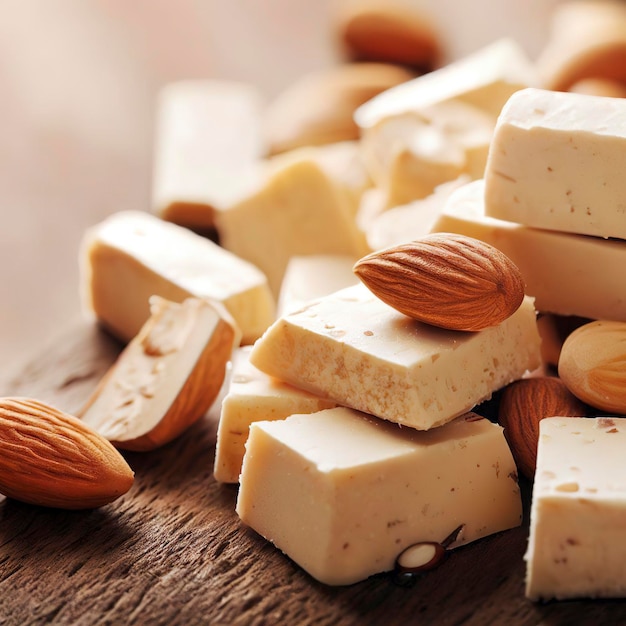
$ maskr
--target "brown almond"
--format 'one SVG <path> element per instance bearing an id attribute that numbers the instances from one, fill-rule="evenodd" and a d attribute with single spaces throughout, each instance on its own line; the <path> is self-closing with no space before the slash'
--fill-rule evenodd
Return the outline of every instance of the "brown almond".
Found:
<path id="1" fill-rule="evenodd" d="M 535 475 L 537 448 L 539 437 L 539 423 L 543 418 L 556 416 L 581 417 L 586 415 L 586 406 L 568 390 L 564 383 L 558 377 L 534 377 L 513 382 L 503 390 L 499 404 L 498 421 L 504 429 L 504 434 L 510 447 L 520 473 L 530 479 Z"/>
<path id="2" fill-rule="evenodd" d="M 397 0 L 360 0 L 356 2 L 345 2 L 337 13 L 335 30 L 347 56 L 352 59 L 360 61 L 373 61 L 395 63 L 414 67 L 422 71 L 430 71 L 439 64 L 441 53 L 439 36 L 432 21 L 422 12 L 417 9 Z"/>
<path id="3" fill-rule="evenodd" d="M 6 496 L 27 503 L 50 507 L 69 509 L 85 509 L 99 507 L 114 500 L 129 490 L 134 480 L 133 472 L 119 452 L 105 439 L 75 417 L 46 404 L 32 399 L 7 397 L 0 399 L 0 492 Z"/>
<path id="4" fill-rule="evenodd" d="M 537 58 L 536 65 L 543 88 L 565 92 L 580 81 L 587 79 L 604 79 L 617 83 L 626 84 L 626 5 L 622 2 L 608 2 L 579 1 L 561 3 L 554 11 L 546 45 Z"/>
<path id="5" fill-rule="evenodd" d="M 414 78 L 415 74 L 404 68 L 384 63 L 346 63 L 305 74 L 282 91 L 268 106 L 263 119 L 264 132 L 269 154 L 274 155 L 305 146 L 315 146 L 359 139 L 360 132 L 353 118 L 355 110 L 361 105 L 383 91 Z"/>
<path id="6" fill-rule="evenodd" d="M 354 271 L 366 286 L 385 303 L 414 319 L 447 329 L 465 331 L 478 331 L 504 321 L 518 309 L 524 299 L 524 281 L 518 268 L 507 256 L 493 246 L 467 236 L 450 233 L 435 233 L 412 242 L 395 246 L 369 254 L 355 264 Z"/>
<path id="7" fill-rule="evenodd" d="M 610 321 L 594 321 L 580 327 L 568 336 L 562 347 L 558 364 L 559 375 L 572 393 L 588 404 L 604 411 L 626 415 L 626 322 Z"/>

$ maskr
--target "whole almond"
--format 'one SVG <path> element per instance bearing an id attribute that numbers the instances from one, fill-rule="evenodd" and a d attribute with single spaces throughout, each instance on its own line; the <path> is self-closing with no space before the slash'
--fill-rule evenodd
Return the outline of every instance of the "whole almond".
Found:
<path id="1" fill-rule="evenodd" d="M 558 374 L 572 393 L 588 404 L 604 411 L 626 415 L 626 322 L 610 321 L 594 321 L 580 327 L 570 334 L 563 344 L 558 363 Z"/>
<path id="2" fill-rule="evenodd" d="M 387 62 L 416 67 L 423 71 L 429 71 L 439 64 L 441 53 L 439 36 L 433 23 L 426 14 L 414 6 L 395 0 L 360 0 L 356 2 L 343 2 L 337 13 L 335 30 L 347 56 L 355 60 Z"/>
<path id="3" fill-rule="evenodd" d="M 0 397 L 0 492 L 6 496 L 23 502 L 50 507 L 69 509 L 83 509 L 99 507 L 114 500 L 129 490 L 134 480 L 133 472 L 119 452 L 106 440 L 78 419 L 51 406 L 32 399 Z"/>
<path id="4" fill-rule="evenodd" d="M 543 418 L 556 416 L 581 417 L 586 415 L 586 406 L 568 390 L 564 383 L 558 377 L 537 377 L 514 381 L 503 390 L 500 400 L 497 420 L 504 429 L 504 433 L 520 473 L 530 479 L 535 475 L 537 448 L 539 437 L 539 423 Z"/>
<path id="5" fill-rule="evenodd" d="M 267 107 L 263 121 L 264 134 L 269 154 L 274 155 L 305 146 L 315 146 L 358 139 L 361 134 L 353 118 L 355 110 L 361 105 L 383 91 L 414 78 L 414 74 L 405 68 L 385 63 L 346 63 L 305 74 L 282 91 Z"/>
<path id="6" fill-rule="evenodd" d="M 451 330 L 478 331 L 504 321 L 518 309 L 524 299 L 524 281 L 518 268 L 507 256 L 491 245 L 463 235 L 450 233 L 435 233 L 412 242 L 388 248 L 367 255 L 355 264 L 354 271 L 366 286 L 383 301 L 404 314 L 420 321 Z"/>

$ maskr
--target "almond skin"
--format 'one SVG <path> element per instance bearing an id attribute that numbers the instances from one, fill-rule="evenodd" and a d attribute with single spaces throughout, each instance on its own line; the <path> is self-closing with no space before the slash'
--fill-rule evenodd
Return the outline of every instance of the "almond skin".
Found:
<path id="1" fill-rule="evenodd" d="M 8 497 L 31 504 L 64 509 L 87 509 L 99 507 L 114 500 L 129 490 L 134 480 L 133 472 L 119 452 L 106 440 L 76 418 L 44 403 L 26 398 L 0 398 L 0 492 Z"/>
<path id="2" fill-rule="evenodd" d="M 507 386 L 502 393 L 499 406 L 498 421 L 504 429 L 504 434 L 510 447 L 520 473 L 532 480 L 534 476 L 539 435 L 539 422 L 546 417 L 560 416 L 573 417 L 584 417 L 587 413 L 585 405 L 569 391 L 563 382 L 558 377 L 536 377 L 516 381 Z"/>
<path id="3" fill-rule="evenodd" d="M 570 334 L 563 344 L 559 358 L 558 367 L 559 375 L 572 393 L 591 406 L 611 413 L 626 414 L 626 323 L 614 321 L 594 321 L 580 327 Z"/>
<path id="4" fill-rule="evenodd" d="M 502 322 L 518 309 L 524 299 L 524 281 L 518 268 L 509 258 L 493 246 L 463 235 L 448 233 L 435 233 L 412 242 L 395 246 L 369 254 L 355 264 L 354 271 L 364 284 L 380 299 L 407 316 L 445 329 L 465 331 L 479 331 Z"/>
<path id="5" fill-rule="evenodd" d="M 430 19 L 416 7 L 387 0 L 361 0 L 360 2 L 344 3 L 337 12 L 335 31 L 348 57 L 360 61 L 380 61 L 415 67 L 428 72 L 438 65 L 441 54 L 441 48 L 438 34 Z"/>

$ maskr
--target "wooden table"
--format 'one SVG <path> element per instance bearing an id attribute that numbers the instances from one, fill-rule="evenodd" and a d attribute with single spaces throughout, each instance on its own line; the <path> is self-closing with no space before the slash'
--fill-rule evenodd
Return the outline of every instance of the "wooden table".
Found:
<path id="1" fill-rule="evenodd" d="M 317 583 L 281 553 L 242 524 L 235 513 L 236 487 L 217 484 L 212 475 L 216 429 L 215 406 L 205 419 L 172 444 L 154 452 L 125 454 L 137 477 L 131 490 L 116 502 L 93 511 L 75 512 L 47 509 L 0 499 L 0 624 L 179 624 L 304 625 L 393 624 L 446 625 L 617 624 L 626 623 L 626 601 L 573 601 L 536 605 L 524 599 L 524 561 L 528 524 L 455 550 L 446 562 L 410 587 L 396 586 L 388 575 L 380 575 L 353 586 L 334 588 Z M 57 338 L 7 384 L 4 394 L 35 397 L 70 412 L 78 410 L 122 347 L 92 323 L 80 320 Z M 523 485 L 526 506 L 529 498 L 529 485 Z"/>

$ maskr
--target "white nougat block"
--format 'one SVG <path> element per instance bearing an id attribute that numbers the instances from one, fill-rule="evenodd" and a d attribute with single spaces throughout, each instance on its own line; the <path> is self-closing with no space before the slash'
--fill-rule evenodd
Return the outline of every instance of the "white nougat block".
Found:
<path id="1" fill-rule="evenodd" d="M 436 104 L 455 100 L 472 105 L 496 117 L 509 97 L 517 90 L 537 85 L 538 77 L 535 68 L 521 47 L 511 38 L 502 38 L 455 62 L 384 91 L 359 107 L 355 113 L 355 120 L 361 129 L 369 128 L 386 118 L 425 108 Z"/>
<path id="2" fill-rule="evenodd" d="M 218 482 L 233 483 L 238 482 L 250 426 L 255 421 L 284 419 L 295 413 L 310 413 L 335 406 L 334 402 L 321 398 L 266 375 L 250 364 L 249 360 L 250 346 L 244 346 L 233 353 L 228 391 L 222 402 L 217 435 L 216 451 L 214 465 L 214 477 Z"/>
<path id="3" fill-rule="evenodd" d="M 261 115 L 263 99 L 258 89 L 252 85 L 231 81 L 206 79 L 202 80 L 183 80 L 169 83 L 161 90 L 157 101 L 152 200 L 153 211 L 162 218 L 191 228 L 208 229 L 214 227 L 214 213 L 231 205 L 260 175 L 260 161 L 265 152 L 261 131 Z"/>
<path id="4" fill-rule="evenodd" d="M 81 291 L 86 310 L 91 311 L 101 323 L 123 341 L 130 341 L 138 332 L 150 315 L 149 299 L 153 294 L 178 303 L 189 297 L 205 298 L 221 303 L 232 316 L 242 333 L 242 342 L 250 343 L 259 337 L 275 318 L 275 303 L 264 274 L 252 264 L 225 250 L 208 239 L 195 234 L 189 230 L 149 214 L 137 211 L 122 211 L 112 215 L 86 232 L 81 245 Z"/>
<path id="5" fill-rule="evenodd" d="M 301 256 L 290 257 L 281 285 L 278 301 L 277 316 L 296 310 L 316 298 L 328 295 L 333 292 L 351 285 L 357 284 L 359 280 L 353 270 L 355 262 L 354 257 L 343 255 L 311 255 Z"/>
<path id="6" fill-rule="evenodd" d="M 521 503 L 514 462 L 500 427 L 476 416 L 462 417 L 440 428 L 425 433 L 384 422 L 350 409 L 340 407 L 306 415 L 294 415 L 280 422 L 258 422 L 252 425 L 242 471 L 237 510 L 241 520 L 273 543 L 315 578 L 329 585 L 351 584 L 377 573 L 391 570 L 399 553 L 414 542 L 441 541 L 461 524 L 462 530 L 452 548 L 519 525 L 521 521 Z"/>
<path id="7" fill-rule="evenodd" d="M 527 293 L 535 298 L 535 305 L 538 311 L 600 319 L 626 321 L 626 281 L 623 273 L 615 268 L 626 267 L 626 242 L 534 228 L 484 215 L 484 181 L 474 181 L 455 191 L 450 197 L 432 227 L 432 232 L 454 232 L 481 240 L 498 248 L 518 266 L 524 279 Z"/>
<path id="8" fill-rule="evenodd" d="M 485 212 L 489 216 L 539 228 L 603 237 L 626 238 L 626 187 L 623 164 L 626 151 L 626 100 L 622 99 L 534 89 L 526 89 L 513 94 L 498 120 L 485 171 Z"/>
<path id="9" fill-rule="evenodd" d="M 276 162 L 268 168 L 268 176 L 265 182 L 245 198 L 217 216 L 217 226 L 221 243 L 225 248 L 255 264 L 266 274 L 273 293 L 277 298 L 287 265 L 292 255 L 335 254 L 352 256 L 356 260 L 368 252 L 363 233 L 357 228 L 355 220 L 359 196 L 368 179 L 353 175 L 357 167 L 346 166 L 345 155 L 337 154 L 337 146 L 324 146 L 317 148 L 303 148 L 276 158 Z M 355 146 L 347 146 L 350 153 Z"/>
<path id="10" fill-rule="evenodd" d="M 255 344 L 251 354 L 251 362 L 262 371 L 313 393 L 376 416 L 420 429 L 428 429 L 451 420 L 489 397 L 496 390 L 540 365 L 540 341 L 532 298 L 526 298 L 518 310 L 501 324 L 476 333 L 444 330 L 409 318 L 381 301 L 361 283 L 317 300 L 298 311 L 292 312 L 277 320 Z"/>
<path id="11" fill-rule="evenodd" d="M 532 499 L 530 533 L 526 558 L 527 564 L 526 596 L 534 600 L 566 599 L 586 597 L 599 598 L 626 598 L 626 545 L 624 538 L 626 519 L 626 419 L 608 417 L 590 418 L 551 417 L 541 421 L 536 470 Z"/>

